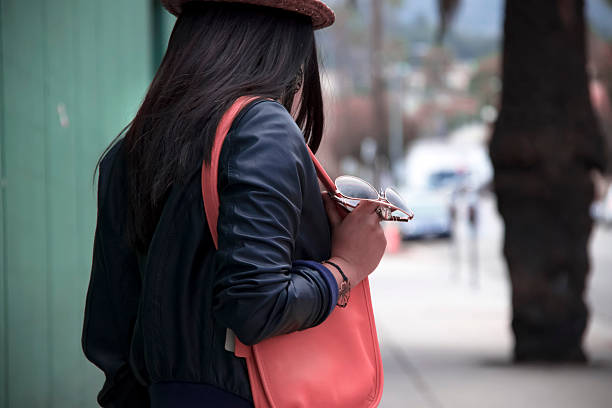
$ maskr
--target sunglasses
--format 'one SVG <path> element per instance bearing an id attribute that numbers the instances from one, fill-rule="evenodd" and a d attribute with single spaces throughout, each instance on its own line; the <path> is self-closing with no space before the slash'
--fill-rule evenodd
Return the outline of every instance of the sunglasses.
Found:
<path id="1" fill-rule="evenodd" d="M 336 190 L 329 195 L 344 208 L 350 212 L 362 201 L 376 202 L 380 205 L 377 211 L 383 220 L 390 221 L 407 222 L 414 218 L 414 215 L 403 198 L 392 188 L 388 188 L 383 192 L 379 193 L 371 184 L 359 178 L 352 176 L 340 176 L 335 181 Z"/>
<path id="2" fill-rule="evenodd" d="M 369 201 L 379 203 L 378 213 L 384 221 L 392 221 L 407 222 L 415 217 L 405 202 L 397 192 L 391 188 L 387 188 L 384 192 L 380 193 L 370 184 L 364 180 L 353 176 L 339 176 L 334 183 L 327 173 L 310 148 L 308 146 L 308 150 L 320 181 L 327 190 L 330 196 L 344 208 L 350 212 L 362 201 Z"/>

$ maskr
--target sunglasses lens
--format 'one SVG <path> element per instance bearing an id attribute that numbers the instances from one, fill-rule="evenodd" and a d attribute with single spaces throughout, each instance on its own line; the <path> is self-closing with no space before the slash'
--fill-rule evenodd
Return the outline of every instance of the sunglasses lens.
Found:
<path id="1" fill-rule="evenodd" d="M 409 207 L 402 197 L 394 190 L 390 188 L 386 188 L 385 194 L 387 201 L 394 206 L 400 209 L 408 214 L 411 214 L 411 211 Z"/>
<path id="2" fill-rule="evenodd" d="M 336 179 L 336 187 L 341 194 L 347 197 L 359 199 L 370 199 L 375 200 L 379 198 L 378 192 L 370 185 L 366 182 L 358 178 L 350 176 L 341 176 Z"/>

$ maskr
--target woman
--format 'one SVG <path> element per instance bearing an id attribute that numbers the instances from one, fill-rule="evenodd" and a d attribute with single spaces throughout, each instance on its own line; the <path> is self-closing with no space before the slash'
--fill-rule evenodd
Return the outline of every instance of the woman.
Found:
<path id="1" fill-rule="evenodd" d="M 91 278 L 85 314 L 83 348 L 86 356 L 106 373 L 106 382 L 97 399 L 102 406 L 223 406 L 252 406 L 246 363 L 225 349 L 226 334 L 230 328 L 244 344 L 255 344 L 267 338 L 316 326 L 324 321 L 337 304 L 342 269 L 353 287 L 370 274 L 379 263 L 386 244 L 374 203 L 364 203 L 343 220 L 326 194 L 323 200 L 306 144 L 316 151 L 322 139 L 323 107 L 315 40 L 313 30 L 331 24 L 334 13 L 318 0 L 250 0 L 243 3 L 266 3 L 269 7 L 226 2 L 191 2 L 167 0 L 164 5 L 179 15 L 164 58 L 138 113 L 123 136 L 105 154 L 99 164 L 98 217 Z M 237 98 L 246 95 L 261 96 L 239 114 L 222 148 L 219 167 L 219 251 L 215 251 L 204 213 L 200 180 L 201 163 L 210 159 L 213 137 L 222 115 Z"/>

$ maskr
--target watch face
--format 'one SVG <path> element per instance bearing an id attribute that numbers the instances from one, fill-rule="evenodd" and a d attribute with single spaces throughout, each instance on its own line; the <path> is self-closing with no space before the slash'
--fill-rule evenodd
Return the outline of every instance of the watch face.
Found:
<path id="1" fill-rule="evenodd" d="M 340 285 L 339 290 L 339 296 L 340 296 L 344 295 L 350 291 L 349 285 L 347 281 L 343 281 Z"/>
<path id="2" fill-rule="evenodd" d="M 340 307 L 346 307 L 348 303 L 350 296 L 350 286 L 349 282 L 345 281 L 344 281 L 340 284 L 339 289 L 338 301 L 337 305 Z"/>

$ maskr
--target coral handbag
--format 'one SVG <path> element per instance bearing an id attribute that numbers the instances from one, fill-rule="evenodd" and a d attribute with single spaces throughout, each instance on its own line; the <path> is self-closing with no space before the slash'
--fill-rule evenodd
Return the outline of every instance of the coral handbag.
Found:
<path id="1" fill-rule="evenodd" d="M 368 408 L 377 406 L 382 396 L 383 380 L 383 370 L 371 301 L 369 283 L 367 279 L 351 290 L 350 300 L 346 308 L 338 308 L 319 326 L 305 330 L 267 339 L 254 346 L 246 346 L 235 337 L 235 356 L 246 359 L 253 399 L 256 408 L 296 408 L 300 407 L 353 408 Z M 208 224 L 216 247 L 218 248 L 217 224 L 219 205 L 217 185 L 219 156 L 225 139 L 237 115 L 251 102 L 260 98 L 254 97 L 242 97 L 237 100 L 224 115 L 217 129 L 210 165 L 204 165 L 202 171 L 202 190 Z M 314 155 L 310 152 L 320 180 L 329 191 L 335 191 L 335 186 Z"/>

